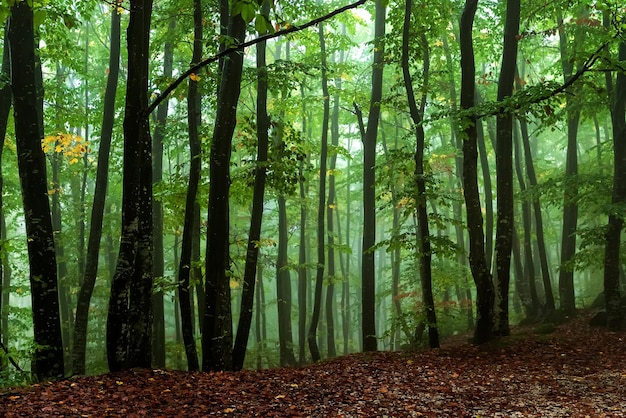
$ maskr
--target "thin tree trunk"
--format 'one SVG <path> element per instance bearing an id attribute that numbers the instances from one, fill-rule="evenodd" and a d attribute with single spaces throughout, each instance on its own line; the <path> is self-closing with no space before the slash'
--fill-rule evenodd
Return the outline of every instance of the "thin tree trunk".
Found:
<path id="1" fill-rule="evenodd" d="M 478 158 L 477 143 L 476 116 L 468 116 L 469 120 L 464 131 L 466 137 L 463 143 L 463 182 L 466 207 L 467 225 L 469 236 L 469 263 L 476 286 L 477 298 L 477 318 L 474 339 L 475 343 L 482 343 L 491 339 L 493 330 L 493 315 L 494 289 L 489 267 L 486 263 L 484 244 L 483 222 L 477 176 L 477 162 Z M 478 0 L 467 0 L 460 21 L 460 42 L 462 79 L 461 84 L 460 104 L 462 109 L 469 109 L 474 106 L 475 90 L 475 67 L 472 31 Z"/>
<path id="2" fill-rule="evenodd" d="M 624 223 L 623 214 L 618 208 L 626 202 L 626 75 L 625 71 L 619 71 L 616 79 L 612 112 L 613 130 L 614 166 L 613 179 L 612 204 L 616 206 L 610 212 L 607 226 L 604 268 L 604 287 L 607 316 L 607 326 L 612 330 L 619 330 L 624 328 L 624 307 L 621 302 L 620 285 L 620 252 L 622 231 Z M 622 62 L 626 61 L 626 41 L 622 40 L 619 47 L 619 60 Z"/>
<path id="3" fill-rule="evenodd" d="M 412 0 L 406 0 L 404 17 L 402 51 L 402 66 L 404 81 L 411 117 L 415 126 L 416 145 L 414 157 L 415 163 L 415 172 L 417 219 L 417 256 L 419 263 L 422 295 L 429 335 L 429 347 L 434 348 L 439 347 L 439 339 L 432 287 L 432 272 L 431 265 L 432 259 L 427 207 L 426 184 L 426 175 L 424 167 L 425 135 L 422 123 L 426 100 L 426 93 L 422 95 L 420 107 L 418 107 L 415 96 L 412 79 L 409 67 L 409 47 L 411 18 L 413 5 Z M 423 51 L 423 69 L 422 74 L 424 91 L 427 91 L 429 72 L 429 48 L 426 36 L 422 32 L 421 39 Z"/>
<path id="4" fill-rule="evenodd" d="M 513 116 L 510 112 L 497 115 L 496 177 L 497 203 L 497 216 L 495 250 L 495 271 L 497 290 L 496 294 L 497 308 L 495 331 L 498 335 L 509 335 L 510 331 L 509 322 L 509 302 L 508 297 L 510 277 L 510 268 L 512 245 L 512 235 L 514 219 L 513 209 Z M 498 86 L 497 100 L 502 101 L 513 94 L 514 80 L 517 58 L 517 50 L 520 15 L 520 0 L 506 0 L 506 11 L 502 60 Z"/>
<path id="5" fill-rule="evenodd" d="M 266 62 L 266 42 L 260 42 L 256 47 L 257 81 L 257 155 L 254 181 L 253 198 L 244 272 L 240 314 L 238 326 L 233 351 L 233 370 L 239 370 L 243 368 L 252 318 L 259 248 L 261 233 L 268 154 L 270 118 L 267 112 L 268 76 Z M 269 3 L 264 0 L 262 13 L 268 13 Z"/>
<path id="6" fill-rule="evenodd" d="M 322 297 L 322 289 L 325 267 L 325 228 L 326 190 L 327 155 L 328 143 L 328 134 L 330 110 L 327 74 L 326 65 L 326 56 L 324 24 L 320 23 L 318 27 L 318 31 L 320 44 L 321 68 L 321 76 L 323 103 L 323 113 L 319 176 L 319 189 L 317 223 L 317 264 L 313 306 L 313 310 L 307 338 L 313 362 L 318 362 L 321 358 L 317 340 L 317 329 L 320 316 Z"/>
<path id="7" fill-rule="evenodd" d="M 361 273 L 362 285 L 361 291 L 363 351 L 377 351 L 377 344 L 375 314 L 376 288 L 375 275 L 375 258 L 372 249 L 376 242 L 376 195 L 375 184 L 376 146 L 382 96 L 384 61 L 385 48 L 382 40 L 385 35 L 386 9 L 384 0 L 376 0 L 375 4 L 374 41 L 375 46 L 373 59 L 371 96 L 367 127 L 363 139 L 363 240 Z"/>
<path id="8" fill-rule="evenodd" d="M 165 329 L 164 296 L 162 287 L 158 286 L 152 294 L 153 317 L 152 332 L 152 360 L 154 368 L 165 368 Z M 153 133 L 152 155 L 153 167 L 153 186 L 161 182 L 163 173 L 163 154 L 164 150 L 163 141 L 165 134 L 165 126 L 167 122 L 169 99 L 166 98 L 159 106 L 156 113 L 156 121 Z M 160 199 L 154 199 L 153 204 L 153 242 L 154 248 L 153 277 L 162 279 L 164 275 L 164 221 L 163 204 Z M 176 16 L 170 16 L 167 31 L 163 55 L 163 78 L 172 78 L 173 66 L 174 46 L 171 39 L 176 27 Z"/>
<path id="9" fill-rule="evenodd" d="M 199 364 L 194 335 L 193 296 L 190 285 L 190 277 L 192 269 L 192 256 L 194 232 L 197 228 L 197 196 L 201 173 L 201 144 L 198 132 L 201 124 L 201 97 L 198 92 L 198 79 L 190 78 L 188 82 L 187 109 L 189 134 L 190 164 L 188 184 L 185 206 L 185 215 L 179 266 L 178 289 L 183 342 L 187 360 L 188 370 L 193 371 L 199 370 Z M 193 14 L 194 18 L 194 30 L 193 51 L 190 66 L 197 64 L 202 58 L 203 34 L 203 23 L 202 4 L 201 0 L 194 0 Z"/>
<path id="10" fill-rule="evenodd" d="M 576 312 L 574 278 L 574 271 L 568 264 L 576 254 L 576 233 L 578 220 L 577 187 L 573 181 L 564 190 L 564 200 L 562 234 L 561 241 L 561 256 L 559 274 L 560 313 L 566 317 L 574 316 Z M 577 138 L 580 112 L 572 98 L 576 94 L 567 94 L 566 99 L 567 127 L 567 146 L 565 176 L 569 178 L 575 177 L 578 173 Z M 559 38 L 564 81 L 566 82 L 572 77 L 573 69 L 572 57 L 568 50 L 566 36 L 561 12 L 557 10 L 557 19 L 559 27 Z M 584 39 L 575 35 L 576 43 L 581 44 Z"/>

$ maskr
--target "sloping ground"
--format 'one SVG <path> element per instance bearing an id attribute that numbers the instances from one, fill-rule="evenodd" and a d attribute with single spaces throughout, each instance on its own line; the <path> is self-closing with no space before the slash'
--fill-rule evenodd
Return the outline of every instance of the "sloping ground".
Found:
<path id="1" fill-rule="evenodd" d="M 588 315 L 581 315 L 578 319 L 561 326 L 552 334 L 534 334 L 530 328 L 516 329 L 514 335 L 479 348 L 464 344 L 421 353 L 384 353 L 351 355 L 300 369 L 287 369 L 225 373 L 189 373 L 176 371 L 142 370 L 73 379 L 16 390 L 0 395 L 0 416 L 13 417 L 202 417 L 206 416 L 271 417 L 626 417 L 626 334 L 587 327 Z"/>

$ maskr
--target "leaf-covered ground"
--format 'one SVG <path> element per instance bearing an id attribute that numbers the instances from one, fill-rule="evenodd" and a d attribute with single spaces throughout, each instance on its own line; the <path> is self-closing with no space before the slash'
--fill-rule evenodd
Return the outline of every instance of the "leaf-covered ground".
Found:
<path id="1" fill-rule="evenodd" d="M 448 342 L 442 349 L 416 353 L 383 353 L 350 355 L 303 368 L 223 373 L 192 373 L 158 370 L 140 370 L 79 378 L 12 390 L 0 395 L 0 416 L 7 417 L 200 417 L 211 416 L 268 417 L 626 417 L 626 334 L 587 327 L 588 315 L 584 315 L 549 334 L 534 333 L 532 328 L 514 329 L 514 335 L 480 347 L 474 347 L 462 341 Z"/>

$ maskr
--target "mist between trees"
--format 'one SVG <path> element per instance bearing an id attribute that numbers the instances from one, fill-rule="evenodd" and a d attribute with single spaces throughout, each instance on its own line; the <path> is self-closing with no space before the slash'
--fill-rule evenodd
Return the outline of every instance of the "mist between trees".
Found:
<path id="1" fill-rule="evenodd" d="M 447 336 L 467 333 L 479 344 L 509 333 L 511 324 L 565 321 L 593 304 L 604 312 L 597 321 L 615 330 L 624 326 L 624 250 L 621 246 L 626 188 L 626 53 L 624 5 L 616 0 L 570 2 L 366 0 L 351 3 L 332 1 L 106 1 L 84 0 L 71 2 L 2 2 L 0 12 L 4 25 L 0 120 L 2 138 L 0 222 L 2 267 L 0 383 L 8 385 L 77 374 L 90 374 L 140 367 L 216 370 L 296 366 L 357 351 L 435 349 Z"/>

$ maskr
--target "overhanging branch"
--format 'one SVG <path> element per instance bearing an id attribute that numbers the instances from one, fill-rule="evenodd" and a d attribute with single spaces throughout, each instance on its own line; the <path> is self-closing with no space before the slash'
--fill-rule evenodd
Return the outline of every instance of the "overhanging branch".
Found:
<path id="1" fill-rule="evenodd" d="M 192 74 L 195 74 L 200 69 L 212 63 L 217 61 L 221 58 L 232 53 L 242 51 L 246 48 L 271 39 L 300 31 L 330 19 L 337 15 L 349 10 L 356 8 L 361 5 L 365 4 L 368 0 L 360 0 L 337 9 L 325 15 L 298 26 L 291 26 L 285 29 L 270 33 L 228 48 L 219 53 L 200 62 L 192 66 L 169 85 L 148 107 L 145 111 L 146 116 L 152 113 L 160 103 L 188 77 Z"/>

